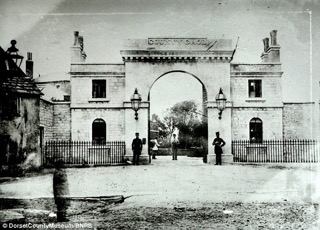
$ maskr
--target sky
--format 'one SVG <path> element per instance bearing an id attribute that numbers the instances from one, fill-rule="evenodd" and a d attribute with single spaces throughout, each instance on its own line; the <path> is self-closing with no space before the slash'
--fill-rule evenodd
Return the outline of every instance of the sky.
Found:
<path id="1" fill-rule="evenodd" d="M 260 56 L 263 50 L 262 38 L 269 37 L 270 30 L 278 30 L 278 43 L 281 47 L 281 58 L 283 73 L 283 102 L 302 102 L 318 100 L 319 77 L 320 69 L 319 61 L 320 41 L 320 4 L 318 0 L 264 0 L 258 1 L 252 0 L 214 1 L 204 0 L 200 1 L 196 0 L 82 0 L 0 0 L 0 46 L 6 50 L 10 45 L 11 39 L 16 39 L 20 54 L 26 57 L 27 52 L 33 52 L 34 68 L 34 76 L 57 75 L 67 73 L 70 68 L 70 47 L 73 42 L 73 31 L 80 31 L 80 35 L 84 36 L 84 47 L 88 63 L 122 63 L 120 52 L 124 48 L 124 44 L 127 39 L 146 39 L 150 37 L 188 37 L 221 38 L 232 39 L 234 48 L 239 38 L 233 62 L 250 63 L 261 63 Z M 201 86 L 196 80 L 189 76 L 184 76 L 184 85 L 179 84 L 181 76 L 175 75 L 165 80 L 165 76 L 156 82 L 151 89 L 151 104 L 157 104 L 155 111 L 158 113 L 177 102 L 172 99 L 201 101 Z M 174 89 L 167 89 L 169 80 Z M 196 90 L 189 90 L 190 86 L 195 86 Z M 164 93 L 169 99 L 163 98 Z"/>

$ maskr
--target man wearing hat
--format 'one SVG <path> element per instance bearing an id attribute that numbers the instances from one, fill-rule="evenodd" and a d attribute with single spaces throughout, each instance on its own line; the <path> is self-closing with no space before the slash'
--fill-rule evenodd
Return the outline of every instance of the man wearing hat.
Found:
<path id="1" fill-rule="evenodd" d="M 142 147 L 142 141 L 139 137 L 139 133 L 135 133 L 136 137 L 137 138 L 133 139 L 132 143 L 133 159 L 133 165 L 139 165 L 139 156 L 141 155 Z"/>
<path id="2" fill-rule="evenodd" d="M 221 137 L 220 139 L 220 135 L 219 132 L 216 132 L 216 137 L 213 141 L 212 145 L 214 145 L 214 149 L 216 156 L 216 165 L 220 164 L 221 166 L 221 154 L 223 154 L 223 152 L 222 147 L 226 144 L 224 140 Z"/>

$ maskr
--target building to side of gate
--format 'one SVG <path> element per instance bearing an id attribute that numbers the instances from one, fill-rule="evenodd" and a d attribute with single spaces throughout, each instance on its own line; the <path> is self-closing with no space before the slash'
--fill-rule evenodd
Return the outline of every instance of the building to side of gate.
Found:
<path id="1" fill-rule="evenodd" d="M 238 140 L 249 139 L 254 142 L 258 142 L 264 139 L 283 139 L 283 112 L 282 91 L 282 72 L 280 60 L 280 47 L 277 43 L 276 35 L 276 31 L 271 32 L 270 46 L 269 43 L 269 38 L 264 38 L 264 51 L 261 56 L 262 60 L 262 63 L 256 64 L 242 64 L 232 63 L 230 76 L 231 78 L 232 101 L 233 105 L 232 115 L 233 139 Z"/>

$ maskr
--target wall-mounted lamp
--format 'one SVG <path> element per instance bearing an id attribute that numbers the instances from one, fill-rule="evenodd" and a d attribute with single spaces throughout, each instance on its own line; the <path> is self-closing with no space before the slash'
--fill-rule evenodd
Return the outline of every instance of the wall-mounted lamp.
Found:
<path id="1" fill-rule="evenodd" d="M 135 119 L 138 120 L 138 115 L 137 111 L 140 109 L 141 99 L 142 101 L 141 96 L 138 92 L 137 88 L 136 88 L 133 95 L 131 97 L 131 104 L 132 108 L 135 112 Z"/>
<path id="2" fill-rule="evenodd" d="M 17 44 L 16 40 L 11 40 L 11 48 L 10 46 L 7 50 L 7 53 L 10 57 L 15 63 L 18 67 L 20 67 L 23 59 L 24 57 L 18 54 L 18 50 L 19 51 L 15 46 Z"/>
<path id="3" fill-rule="evenodd" d="M 217 107 L 220 112 L 218 113 L 219 115 L 219 119 L 221 119 L 222 112 L 225 108 L 226 106 L 226 102 L 227 98 L 226 97 L 223 93 L 221 87 L 219 91 L 220 92 L 216 95 L 215 99 L 217 104 Z"/>

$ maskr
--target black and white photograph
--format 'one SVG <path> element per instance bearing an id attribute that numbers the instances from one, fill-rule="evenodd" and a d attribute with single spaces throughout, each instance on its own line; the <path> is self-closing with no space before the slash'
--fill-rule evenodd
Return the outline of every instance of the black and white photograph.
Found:
<path id="1" fill-rule="evenodd" d="M 317 0 L 0 0 L 0 228 L 5 229 L 211 229 L 223 230 L 288 229 L 320 229 L 320 5 Z"/>

